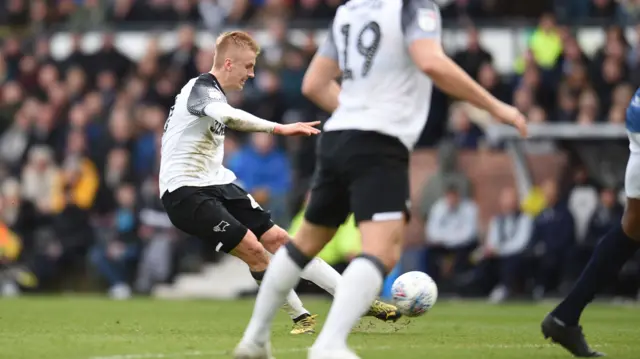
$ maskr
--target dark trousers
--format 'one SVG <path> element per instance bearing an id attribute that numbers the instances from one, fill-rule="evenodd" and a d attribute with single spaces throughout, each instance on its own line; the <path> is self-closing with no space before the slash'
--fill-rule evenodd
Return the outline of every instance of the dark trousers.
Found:
<path id="1" fill-rule="evenodd" d="M 477 246 L 476 242 L 464 245 L 451 247 L 437 246 L 429 246 L 426 252 L 427 260 L 427 266 L 428 274 L 438 283 L 443 277 L 443 272 L 442 268 L 443 260 L 447 257 L 451 257 L 452 261 L 452 270 L 450 274 L 454 275 L 462 273 L 472 268 L 473 266 L 470 259 L 470 256 Z"/>
<path id="2" fill-rule="evenodd" d="M 534 287 L 543 287 L 545 291 L 553 290 L 565 281 L 568 260 L 570 259 L 566 252 L 549 252 L 549 251 L 542 256 L 535 259 L 536 264 L 535 268 L 536 268 L 534 276 Z"/>
<path id="3" fill-rule="evenodd" d="M 131 264 L 137 260 L 139 253 L 139 249 L 137 245 L 130 244 L 126 246 L 124 253 L 118 258 L 109 258 L 107 254 L 107 249 L 105 245 L 97 245 L 92 248 L 90 254 L 90 261 L 96 268 L 101 276 L 103 276 L 108 282 L 110 286 L 127 283 L 130 272 L 129 269 Z"/>
<path id="4" fill-rule="evenodd" d="M 509 256 L 489 258 L 482 261 L 477 268 L 477 277 L 478 285 L 484 295 L 493 289 L 497 284 L 506 286 L 510 293 L 518 290 L 522 276 L 522 271 L 524 264 L 522 254 L 515 254 Z"/>

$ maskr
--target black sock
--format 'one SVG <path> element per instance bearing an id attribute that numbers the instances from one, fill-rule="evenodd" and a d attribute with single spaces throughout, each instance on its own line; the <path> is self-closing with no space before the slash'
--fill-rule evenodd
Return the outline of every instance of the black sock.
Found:
<path id="1" fill-rule="evenodd" d="M 569 326 L 574 326 L 578 324 L 581 314 L 588 303 L 592 301 L 596 293 L 604 288 L 616 278 L 620 270 L 627 260 L 631 258 L 640 247 L 640 242 L 633 240 L 625 234 L 620 224 L 619 224 L 602 238 L 595 250 L 590 260 L 573 288 L 567 297 L 553 310 L 551 314 Z"/>
<path id="2" fill-rule="evenodd" d="M 296 323 L 308 317 L 310 317 L 310 315 L 309 313 L 305 313 L 293 319 L 293 322 Z"/>
<path id="3" fill-rule="evenodd" d="M 266 269 L 265 271 L 250 271 L 251 274 L 254 279 L 258 285 L 260 285 L 265 273 L 266 273 Z"/>

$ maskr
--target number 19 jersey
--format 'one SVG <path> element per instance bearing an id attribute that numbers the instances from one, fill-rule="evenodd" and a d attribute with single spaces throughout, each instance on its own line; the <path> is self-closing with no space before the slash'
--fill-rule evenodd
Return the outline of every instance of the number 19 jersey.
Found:
<path id="1" fill-rule="evenodd" d="M 336 60 L 342 71 L 342 81 L 338 107 L 324 126 L 323 131 L 355 130 L 372 131 L 397 138 L 410 150 L 414 147 L 425 125 L 429 111 L 432 88 L 432 82 L 412 61 L 408 48 L 413 41 L 425 38 L 441 42 L 441 20 L 438 7 L 430 0 L 351 0 L 338 8 L 326 41 L 319 49 L 319 55 Z"/>

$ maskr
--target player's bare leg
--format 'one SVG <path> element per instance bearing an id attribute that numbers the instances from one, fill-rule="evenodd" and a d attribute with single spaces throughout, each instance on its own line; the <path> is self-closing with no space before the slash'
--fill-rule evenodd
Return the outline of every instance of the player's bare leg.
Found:
<path id="1" fill-rule="evenodd" d="M 582 313 L 598 292 L 615 279 L 623 265 L 635 254 L 640 247 L 640 199 L 628 197 L 624 215 L 621 224 L 612 229 L 598 244 L 591 258 L 574 287 L 568 295 L 542 322 L 542 331 L 544 336 L 561 345 L 576 357 L 599 357 L 605 355 L 591 349 L 586 342 L 579 322 Z M 626 179 L 627 195 L 636 196 L 637 192 L 633 186 L 640 172 L 640 158 L 638 154 L 632 152 L 627 168 Z"/>
<path id="2" fill-rule="evenodd" d="M 354 358 L 358 357 L 347 348 L 347 337 L 361 315 L 365 313 L 375 299 L 381 288 L 385 276 L 396 264 L 400 256 L 405 224 L 405 220 L 389 220 L 385 221 L 365 221 L 358 224 L 362 236 L 363 254 L 352 261 L 343 274 L 342 280 L 337 288 L 334 300 L 326 321 L 320 334 L 309 352 L 309 358 L 315 359 L 336 358 Z"/>
<path id="3" fill-rule="evenodd" d="M 256 281 L 260 285 L 270 261 L 270 257 L 264 246 L 260 243 L 255 235 L 251 231 L 247 231 L 247 233 L 243 239 L 230 253 L 242 260 L 248 265 L 252 276 Z M 310 313 L 304 308 L 301 301 L 295 292 L 292 289 L 287 295 L 283 308 L 291 318 L 295 324 L 305 318 L 310 317 Z M 292 333 L 293 334 L 302 334 L 299 332 Z"/>
<path id="4" fill-rule="evenodd" d="M 270 342 L 270 331 L 276 308 L 282 305 L 287 293 L 296 286 L 300 279 L 303 270 L 311 261 L 333 237 L 337 228 L 330 228 L 314 225 L 304 220 L 294 238 L 279 249 L 272 258 L 269 269 L 266 273 L 258 294 L 251 319 L 242 339 L 234 353 L 234 359 L 262 359 L 266 357 L 246 355 L 250 348 L 264 346 Z"/>

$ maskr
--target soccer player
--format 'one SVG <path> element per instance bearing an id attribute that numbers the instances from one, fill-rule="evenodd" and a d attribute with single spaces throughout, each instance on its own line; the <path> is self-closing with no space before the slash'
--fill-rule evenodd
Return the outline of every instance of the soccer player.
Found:
<path id="1" fill-rule="evenodd" d="M 576 357 L 599 357 L 605 354 L 592 350 L 587 344 L 579 322 L 582 313 L 598 292 L 614 281 L 623 265 L 635 254 L 640 247 L 640 88 L 635 94 L 626 111 L 626 126 L 629 142 L 630 154 L 626 168 L 625 179 L 626 204 L 624 213 L 621 223 L 614 228 L 600 240 L 590 260 L 576 283 L 566 298 L 545 317 L 541 325 L 543 336 L 561 345 Z"/>
<path id="2" fill-rule="evenodd" d="M 252 277 L 260 283 L 269 262 L 269 253 L 273 253 L 290 238 L 286 231 L 273 223 L 268 212 L 264 211 L 251 195 L 233 183 L 237 177 L 231 171 L 222 166 L 225 131 L 227 127 L 238 131 L 264 132 L 288 136 L 302 135 L 306 136 L 319 134 L 318 122 L 297 123 L 282 125 L 261 119 L 227 104 L 225 93 L 241 90 L 248 78 L 252 78 L 259 46 L 246 32 L 235 31 L 222 34 L 217 40 L 212 70 L 189 81 L 180 91 L 166 121 L 162 143 L 159 179 L 162 202 L 172 223 L 181 230 L 191 235 L 216 243 L 216 250 L 229 253 L 248 263 Z M 287 297 L 285 308 L 295 323 L 291 334 L 310 333 L 314 331 L 316 317 L 310 315 L 294 292 L 290 291 Z M 315 258 L 302 276 L 333 294 L 340 276 L 333 268 L 319 258 Z M 395 306 L 376 301 L 367 314 L 385 321 L 398 319 Z"/>
<path id="3" fill-rule="evenodd" d="M 424 126 L 429 111 L 432 81 L 446 92 L 486 110 L 501 122 L 513 125 L 526 136 L 526 121 L 516 108 L 499 101 L 475 82 L 445 54 L 441 46 L 441 21 L 438 7 L 430 0 L 352 0 L 338 8 L 327 39 L 312 61 L 304 78 L 302 91 L 310 99 L 332 115 L 325 125 L 319 143 L 318 164 L 304 221 L 293 239 L 275 254 L 260 288 L 251 320 L 234 354 L 236 359 L 257 359 L 270 358 L 270 327 L 274 316 L 273 310 L 279 306 L 314 257 L 332 237 L 336 230 L 352 210 L 361 233 L 363 254 L 352 261 L 344 273 L 336 291 L 326 323 L 309 352 L 309 359 L 354 359 L 359 357 L 347 348 L 347 334 L 379 293 L 384 277 L 395 265 L 400 255 L 409 206 L 409 156 Z M 342 75 L 342 88 L 333 80 Z"/>

